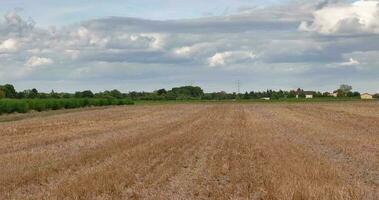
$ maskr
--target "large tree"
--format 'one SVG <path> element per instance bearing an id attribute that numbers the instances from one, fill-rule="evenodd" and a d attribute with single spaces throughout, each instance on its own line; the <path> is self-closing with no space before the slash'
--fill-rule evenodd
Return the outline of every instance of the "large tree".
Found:
<path id="1" fill-rule="evenodd" d="M 352 86 L 346 84 L 342 84 L 337 91 L 337 95 L 340 97 L 346 97 L 350 92 L 351 94 L 352 88 L 353 90 Z"/>
<path id="2" fill-rule="evenodd" d="M 345 84 L 341 84 L 343 85 L 340 85 L 339 91 L 340 90 L 346 94 L 352 91 L 353 87 L 352 89 L 352 86 Z"/>
<path id="3" fill-rule="evenodd" d="M 161 95 L 160 96 L 168 94 L 166 93 L 168 92 L 164 89 L 160 89 L 156 91 L 157 95 Z"/>
<path id="4" fill-rule="evenodd" d="M 187 98 L 185 97 L 192 98 L 199 98 L 203 96 L 204 94 L 203 90 L 199 87 L 191 86 L 184 86 L 182 87 L 172 88 L 172 93 L 173 93 L 178 97 Z"/>
<path id="5" fill-rule="evenodd" d="M 93 92 L 90 90 L 86 90 L 81 92 L 76 92 L 75 95 L 76 98 L 93 98 L 94 96 Z"/>
<path id="6" fill-rule="evenodd" d="M 0 89 L 0 99 L 7 97 L 6 96 L 5 92 L 4 91 Z"/>
<path id="7" fill-rule="evenodd" d="M 0 90 L 1 90 L 5 93 L 5 97 L 8 98 L 16 98 L 17 94 L 17 93 L 13 85 L 9 84 L 4 84 L 6 85 L 0 86 Z"/>

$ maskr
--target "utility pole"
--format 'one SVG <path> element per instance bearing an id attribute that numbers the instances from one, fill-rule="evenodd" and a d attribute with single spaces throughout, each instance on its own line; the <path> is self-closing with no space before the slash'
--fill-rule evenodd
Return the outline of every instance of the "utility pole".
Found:
<path id="1" fill-rule="evenodd" d="M 240 80 L 238 80 L 237 83 L 237 91 L 239 95 L 240 93 Z"/>

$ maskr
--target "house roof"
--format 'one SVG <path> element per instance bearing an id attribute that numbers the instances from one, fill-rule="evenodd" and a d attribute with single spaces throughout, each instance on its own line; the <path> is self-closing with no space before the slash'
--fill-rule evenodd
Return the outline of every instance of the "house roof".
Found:
<path id="1" fill-rule="evenodd" d="M 311 91 L 304 91 L 304 94 L 307 95 L 314 95 L 315 92 Z"/>
<path id="2" fill-rule="evenodd" d="M 313 91 L 302 91 L 303 94 L 308 95 L 313 95 L 316 93 Z M 302 92 L 297 91 L 296 90 L 296 95 L 298 95 Z"/>

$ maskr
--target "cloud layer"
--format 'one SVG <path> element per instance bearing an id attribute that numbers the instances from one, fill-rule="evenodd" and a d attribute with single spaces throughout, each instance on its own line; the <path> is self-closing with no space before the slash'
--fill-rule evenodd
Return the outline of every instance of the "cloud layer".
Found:
<path id="1" fill-rule="evenodd" d="M 303 21 L 298 29 L 305 31 L 309 31 L 316 32 L 322 34 L 328 35 L 337 34 L 357 34 L 361 33 L 374 34 L 379 34 L 379 2 L 374 0 L 362 0 L 349 4 L 339 3 L 326 6 L 321 9 L 314 11 L 313 14 L 314 19 L 310 22 Z"/>
<path id="2" fill-rule="evenodd" d="M 379 34 L 378 1 L 360 1 L 352 2 L 336 1 L 294 2 L 274 7 L 241 9 L 240 13 L 230 16 L 209 17 L 187 20 L 172 20 L 162 21 L 120 17 L 111 17 L 92 20 L 62 27 L 39 27 L 32 19 L 24 19 L 14 12 L 6 14 L 0 24 L 0 79 L 4 82 L 11 82 L 20 88 L 37 87 L 47 91 L 54 89 L 73 91 L 87 88 L 97 90 L 116 88 L 126 91 L 131 90 L 150 90 L 192 83 L 201 85 L 208 90 L 235 90 L 235 82 L 240 79 L 245 90 L 259 90 L 269 88 L 281 88 L 286 89 L 299 87 L 330 90 L 345 82 L 355 85 L 357 89 L 372 91 L 379 90 L 367 81 L 379 76 Z"/>

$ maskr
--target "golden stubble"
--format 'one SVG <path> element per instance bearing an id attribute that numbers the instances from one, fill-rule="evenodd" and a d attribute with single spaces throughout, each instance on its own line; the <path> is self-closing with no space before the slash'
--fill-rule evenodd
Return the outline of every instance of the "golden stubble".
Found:
<path id="1" fill-rule="evenodd" d="M 99 110 L 88 110 L 47 116 L 43 115 L 17 121 L 0 123 L 0 199 L 342 199 L 379 199 L 379 103 L 348 103 L 284 104 L 197 104 L 113 107 Z"/>

